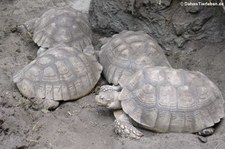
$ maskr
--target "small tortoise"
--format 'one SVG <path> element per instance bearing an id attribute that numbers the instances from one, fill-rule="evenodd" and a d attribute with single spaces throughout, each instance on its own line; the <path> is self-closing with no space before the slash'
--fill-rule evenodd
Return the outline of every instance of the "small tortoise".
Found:
<path id="1" fill-rule="evenodd" d="M 36 57 L 36 59 L 26 66 L 14 76 L 13 80 L 22 94 L 30 99 L 34 98 L 35 102 L 33 103 L 34 107 L 37 106 L 37 109 L 45 108 L 46 109 L 52 109 L 56 108 L 61 100 L 65 101 L 70 100 L 74 100 L 88 94 L 94 88 L 100 77 L 102 70 L 102 66 L 98 63 L 92 46 L 86 47 L 83 52 L 77 49 L 63 45 L 57 45 L 53 48 L 51 48 L 43 54 Z"/>
<path id="2" fill-rule="evenodd" d="M 26 33 L 32 37 L 34 42 L 39 46 L 40 46 L 38 53 L 44 51 L 48 48 L 53 47 L 55 44 L 62 43 L 72 47 L 78 47 L 78 49 L 83 50 L 86 46 L 91 45 L 91 31 L 88 19 L 86 14 L 69 7 L 60 7 L 58 8 L 54 8 L 47 11 L 42 15 L 38 18 L 36 18 L 32 19 L 17 27 L 18 31 L 22 33 L 23 35 L 27 35 Z"/>
<path id="3" fill-rule="evenodd" d="M 146 66 L 152 66 L 150 67 L 159 66 L 166 66 L 171 67 L 165 55 L 164 54 L 162 49 L 154 39 L 142 31 L 122 31 L 121 33 L 113 35 L 112 38 L 102 38 L 103 45 L 99 53 L 99 60 L 103 67 L 103 73 L 107 81 L 112 84 L 117 85 L 119 80 L 126 78 L 134 73 L 138 70 Z"/>
<path id="4" fill-rule="evenodd" d="M 115 122 L 116 133 L 122 136 L 133 138 L 140 138 L 143 134 L 134 127 L 130 122 L 135 122 L 140 127 L 157 132 L 184 132 L 193 133 L 198 132 L 199 135 L 210 135 L 215 131 L 212 127 L 214 124 L 219 122 L 224 116 L 224 100 L 220 91 L 216 85 L 212 82 L 203 74 L 197 71 L 187 71 L 180 69 L 176 69 L 165 67 L 155 67 L 153 68 L 146 68 L 135 73 L 135 74 L 125 81 L 120 81 L 121 87 L 108 85 L 102 86 L 98 95 L 96 95 L 96 100 L 99 105 L 115 110 L 114 115 L 116 119 Z"/>

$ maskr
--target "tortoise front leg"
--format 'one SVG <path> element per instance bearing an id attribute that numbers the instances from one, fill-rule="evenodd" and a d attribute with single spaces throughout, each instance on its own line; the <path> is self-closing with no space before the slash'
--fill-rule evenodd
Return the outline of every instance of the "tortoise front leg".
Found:
<path id="1" fill-rule="evenodd" d="M 114 115 L 116 119 L 115 122 L 115 132 L 122 137 L 136 139 L 141 139 L 139 138 L 143 136 L 143 133 L 136 129 L 132 124 L 129 119 L 128 115 L 127 115 L 121 110 L 117 110 L 119 111 L 114 111 Z"/>
<path id="2" fill-rule="evenodd" d="M 20 25 L 17 25 L 15 29 L 16 29 L 16 33 L 17 31 L 21 36 L 23 39 L 27 40 L 31 40 L 33 38 L 33 34 L 35 26 L 35 24 L 38 19 L 39 18 L 34 18 Z"/>
<path id="3" fill-rule="evenodd" d="M 43 98 L 36 97 L 32 99 L 30 99 L 30 100 L 32 104 L 32 108 L 36 110 L 52 110 L 56 109 L 59 105 L 59 101 L 57 101 L 53 99 Z"/>
<path id="4" fill-rule="evenodd" d="M 103 91 L 103 92 L 107 91 L 111 91 L 109 90 L 114 91 L 121 91 L 122 87 L 121 89 L 121 86 L 108 85 L 104 85 L 100 87 L 100 92 Z"/>

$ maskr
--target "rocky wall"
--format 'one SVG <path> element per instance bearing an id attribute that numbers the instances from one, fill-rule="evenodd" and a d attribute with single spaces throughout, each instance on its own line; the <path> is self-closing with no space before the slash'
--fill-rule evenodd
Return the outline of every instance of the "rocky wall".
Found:
<path id="1" fill-rule="evenodd" d="M 92 0 L 91 3 L 89 13 L 89 19 L 92 25 L 93 30 L 106 36 L 110 36 L 123 30 L 143 30 L 158 40 L 158 41 L 165 50 L 178 49 L 184 49 L 188 48 L 187 43 L 193 41 L 204 40 L 207 42 L 222 42 L 225 38 L 225 15 L 222 6 L 187 6 L 188 2 L 199 2 L 200 0 L 158 0 Z M 215 1 L 211 0 L 211 2 L 220 3 Z"/>

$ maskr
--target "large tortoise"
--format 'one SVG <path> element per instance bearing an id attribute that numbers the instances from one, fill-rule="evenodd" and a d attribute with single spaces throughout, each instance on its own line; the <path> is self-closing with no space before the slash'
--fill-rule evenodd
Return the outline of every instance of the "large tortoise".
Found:
<path id="1" fill-rule="evenodd" d="M 57 45 L 40 55 L 34 60 L 17 73 L 15 75 L 13 79 L 21 93 L 25 96 L 31 99 L 33 98 L 33 107 L 37 109 L 53 109 L 57 107 L 60 101 L 74 100 L 88 94 L 94 88 L 100 77 L 102 70 L 102 66 L 98 62 L 96 57 L 94 54 L 94 50 L 92 46 L 86 47 L 83 52 L 78 49 L 73 48 L 65 45 Z"/>
<path id="2" fill-rule="evenodd" d="M 118 80 L 126 78 L 134 73 L 138 70 L 146 66 L 152 66 L 150 67 L 159 66 L 166 66 L 171 67 L 165 55 L 164 54 L 162 49 L 154 39 L 142 31 L 122 31 L 121 33 L 113 35 L 112 38 L 102 38 L 103 45 L 99 53 L 99 60 L 103 67 L 103 72 L 104 76 L 108 82 L 118 86 Z"/>
<path id="3" fill-rule="evenodd" d="M 187 71 L 180 69 L 176 69 L 165 67 L 155 67 L 153 68 L 146 68 L 137 72 L 132 76 L 126 80 L 120 80 L 120 87 L 116 86 L 102 86 L 99 95 L 96 95 L 96 100 L 99 105 L 115 110 L 114 115 L 116 119 L 115 123 L 116 131 L 119 134 L 126 137 L 136 138 L 140 138 L 143 134 L 134 127 L 130 122 L 135 122 L 140 126 L 147 129 L 158 132 L 185 132 L 192 133 L 199 132 L 200 135 L 209 135 L 213 133 L 215 129 L 211 128 L 214 124 L 219 122 L 224 116 L 224 100 L 220 91 L 216 85 L 203 74 L 197 71 Z"/>
<path id="4" fill-rule="evenodd" d="M 27 34 L 31 36 L 33 40 L 40 48 L 38 52 L 39 53 L 57 44 L 62 43 L 72 47 L 78 48 L 79 50 L 83 50 L 86 46 L 91 45 L 91 31 L 88 19 L 86 14 L 72 8 L 68 7 L 59 7 L 57 8 L 53 8 L 47 11 L 42 15 L 38 18 L 36 18 L 32 19 L 17 27 L 18 31 L 22 33 L 23 35 L 27 35 Z"/>

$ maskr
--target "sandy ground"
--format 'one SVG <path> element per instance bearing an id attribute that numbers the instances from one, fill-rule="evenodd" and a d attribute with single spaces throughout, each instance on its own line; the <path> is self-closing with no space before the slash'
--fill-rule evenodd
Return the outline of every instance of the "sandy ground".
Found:
<path id="1" fill-rule="evenodd" d="M 0 0 L 0 149 L 43 149 L 47 148 L 58 149 L 86 149 L 90 148 L 107 149 L 143 149 L 147 148 L 156 149 L 173 149 L 177 148 L 184 149 L 225 149 L 225 123 L 222 121 L 216 128 L 215 134 L 207 138 L 208 142 L 204 143 L 200 142 L 195 134 L 174 134 L 176 133 L 161 134 L 143 130 L 144 136 L 139 140 L 131 140 L 118 137 L 113 131 L 113 123 L 114 119 L 111 111 L 97 106 L 94 101 L 94 94 L 85 97 L 74 102 L 68 102 L 61 104 L 59 108 L 54 111 L 46 113 L 46 111 L 35 111 L 29 108 L 29 101 L 20 94 L 16 87 L 12 82 L 12 78 L 13 74 L 22 68 L 35 58 L 38 47 L 34 43 L 30 42 L 26 39 L 21 38 L 18 34 L 11 32 L 11 28 L 18 24 L 20 24 L 29 19 L 39 15 L 50 8 L 56 5 L 62 5 L 64 1 L 56 0 Z M 191 44 L 189 50 L 180 51 L 166 52 L 169 59 L 174 68 L 182 68 L 194 70 L 198 70 L 204 73 L 217 84 L 225 97 L 225 46 L 225 42 L 213 44 L 196 41 Z M 96 36 L 94 43 L 98 44 L 97 40 L 99 36 Z"/>

